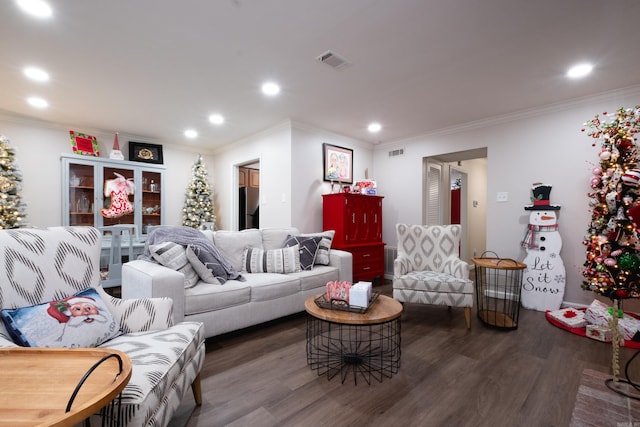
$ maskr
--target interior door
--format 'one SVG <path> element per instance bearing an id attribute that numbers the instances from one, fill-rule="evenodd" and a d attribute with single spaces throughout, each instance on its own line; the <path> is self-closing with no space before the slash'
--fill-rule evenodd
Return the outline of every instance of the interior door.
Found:
<path id="1" fill-rule="evenodd" d="M 443 219 L 449 217 L 449 201 L 450 197 L 449 192 L 448 173 L 448 169 L 445 164 L 436 160 L 428 158 L 425 162 L 425 173 L 424 192 L 423 223 L 427 225 L 442 225 L 446 223 Z"/>

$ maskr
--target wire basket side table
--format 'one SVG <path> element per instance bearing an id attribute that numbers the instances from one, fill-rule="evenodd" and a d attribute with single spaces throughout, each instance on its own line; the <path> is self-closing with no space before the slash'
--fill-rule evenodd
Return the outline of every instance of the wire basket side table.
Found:
<path id="1" fill-rule="evenodd" d="M 509 330 L 516 329 L 518 325 L 522 278 L 526 265 L 513 259 L 493 257 L 475 257 L 471 259 L 475 266 L 476 293 L 477 305 L 477 314 L 482 323 L 487 326 Z"/>

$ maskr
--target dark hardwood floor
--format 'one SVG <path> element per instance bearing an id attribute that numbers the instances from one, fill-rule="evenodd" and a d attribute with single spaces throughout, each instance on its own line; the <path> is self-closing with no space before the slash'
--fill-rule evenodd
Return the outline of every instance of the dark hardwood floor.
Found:
<path id="1" fill-rule="evenodd" d="M 305 313 L 299 314 L 252 328 L 207 340 L 206 358 L 202 374 L 203 405 L 197 409 L 190 392 L 171 423 L 170 427 L 195 426 L 503 426 L 569 426 L 582 371 L 587 368 L 610 373 L 611 346 L 560 330 L 547 322 L 542 312 L 521 309 L 518 330 L 505 331 L 487 328 L 477 319 L 475 311 L 471 331 L 466 330 L 463 309 L 406 304 L 402 317 L 402 356 L 400 371 L 391 378 L 368 385 L 363 381 L 341 383 L 338 376 L 329 381 L 310 370 L 306 363 Z M 620 353 L 622 366 L 634 354 L 634 350 L 623 348 Z M 628 425 L 630 419 L 612 420 L 610 426 Z M 390 295 L 390 284 L 375 288 Z"/>

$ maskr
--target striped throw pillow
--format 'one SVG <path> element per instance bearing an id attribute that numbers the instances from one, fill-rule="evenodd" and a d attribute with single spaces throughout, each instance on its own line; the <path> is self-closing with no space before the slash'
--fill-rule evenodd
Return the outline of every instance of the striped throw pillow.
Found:
<path id="1" fill-rule="evenodd" d="M 294 246 L 276 249 L 266 250 L 258 248 L 246 248 L 244 252 L 243 261 L 243 271 L 250 273 L 292 273 L 301 271 L 299 248 L 298 244 Z"/>

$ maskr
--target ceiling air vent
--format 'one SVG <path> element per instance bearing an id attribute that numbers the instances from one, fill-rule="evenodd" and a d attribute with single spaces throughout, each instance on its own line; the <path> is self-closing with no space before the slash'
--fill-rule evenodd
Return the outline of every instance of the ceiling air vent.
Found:
<path id="1" fill-rule="evenodd" d="M 330 66 L 336 69 L 341 69 L 346 67 L 350 64 L 346 60 L 334 52 L 328 51 L 317 57 L 317 60 Z"/>
<path id="2" fill-rule="evenodd" d="M 403 148 L 394 150 L 388 152 L 390 158 L 391 157 L 402 156 L 404 153 L 404 149 Z"/>

